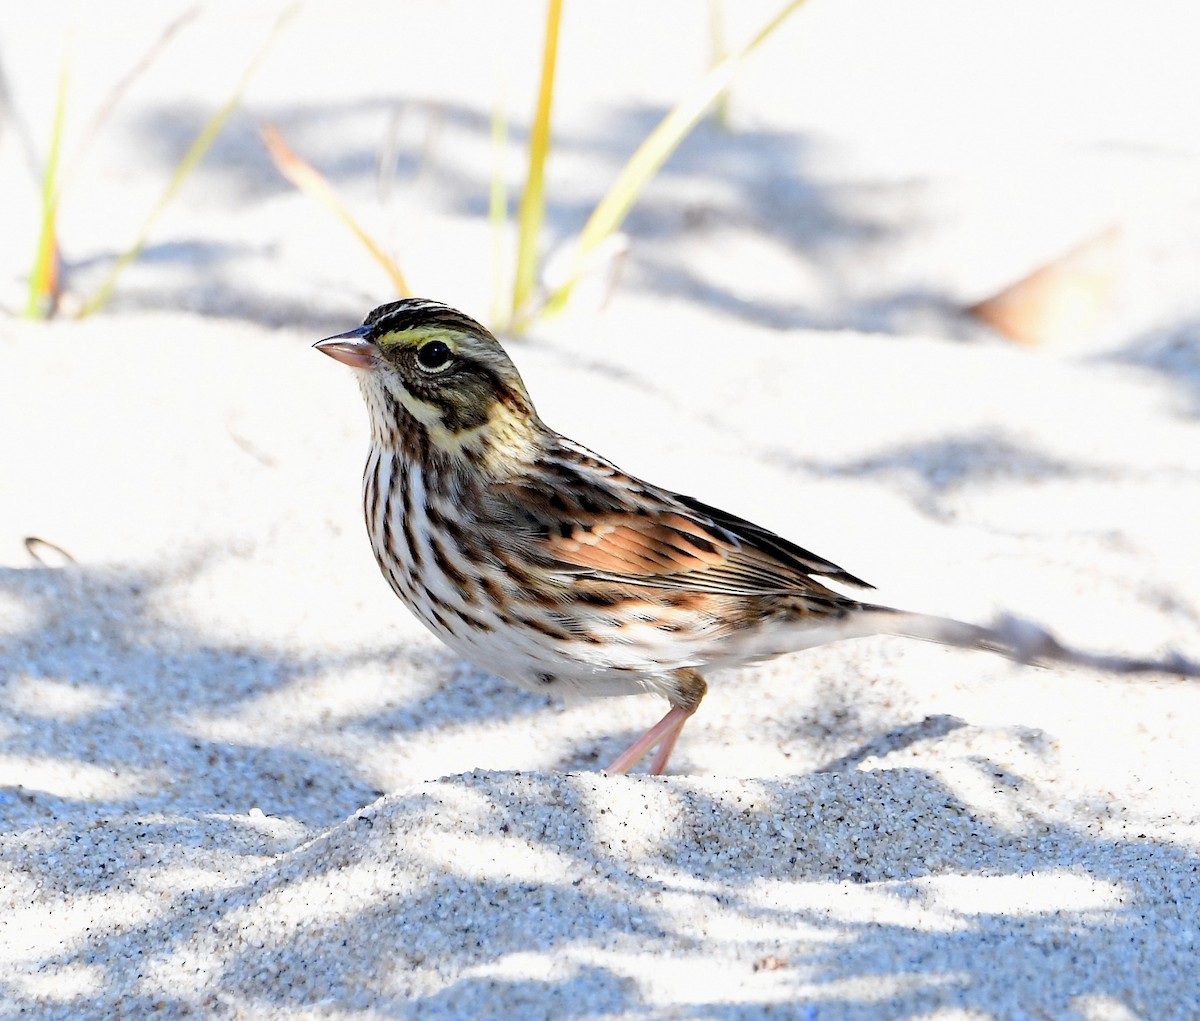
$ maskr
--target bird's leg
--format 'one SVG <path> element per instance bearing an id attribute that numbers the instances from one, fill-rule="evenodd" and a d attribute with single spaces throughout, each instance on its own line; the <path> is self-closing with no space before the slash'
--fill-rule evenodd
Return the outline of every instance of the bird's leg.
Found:
<path id="1" fill-rule="evenodd" d="M 691 712 L 682 708 L 672 708 L 661 720 L 647 731 L 609 765 L 606 771 L 610 773 L 626 773 L 642 759 L 652 748 L 661 743 L 668 757 L 676 741 L 679 733 Z M 652 772 L 660 775 L 666 764 L 666 758 L 660 750 L 652 765 Z"/>
<path id="2" fill-rule="evenodd" d="M 678 710 L 684 714 L 674 728 L 668 732 L 659 745 L 650 767 L 650 775 L 660 776 L 664 773 L 671 754 L 686 722 L 692 713 L 685 710 Z"/>
<path id="3" fill-rule="evenodd" d="M 671 700 L 672 707 L 664 717 L 639 738 L 608 767 L 607 773 L 626 773 L 642 759 L 649 751 L 657 746 L 658 750 L 651 764 L 650 771 L 651 775 L 661 775 L 665 770 L 668 761 L 684 725 L 698 707 L 707 689 L 706 683 L 696 671 L 684 670 L 676 674 L 679 685 Z"/>

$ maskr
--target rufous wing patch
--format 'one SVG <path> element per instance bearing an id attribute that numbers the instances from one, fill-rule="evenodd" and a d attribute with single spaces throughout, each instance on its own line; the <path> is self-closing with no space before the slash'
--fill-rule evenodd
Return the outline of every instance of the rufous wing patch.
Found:
<path id="1" fill-rule="evenodd" d="M 658 575 L 707 570 L 725 563 L 733 547 L 719 542 L 683 516 L 668 514 L 655 518 L 628 515 L 610 516 L 590 526 L 576 525 L 564 536 L 555 532 L 548 541 L 549 551 L 556 559 L 574 566 L 597 571 L 641 575 Z"/>

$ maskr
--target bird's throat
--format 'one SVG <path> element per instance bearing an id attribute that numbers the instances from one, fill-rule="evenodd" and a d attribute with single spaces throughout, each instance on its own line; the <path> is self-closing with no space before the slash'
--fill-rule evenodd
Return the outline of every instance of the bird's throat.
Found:
<path id="1" fill-rule="evenodd" d="M 545 428 L 524 401 L 496 398 L 482 414 L 464 415 L 452 407 L 429 401 L 406 390 L 398 394 L 368 378 L 362 387 L 370 415 L 373 445 L 402 452 L 406 456 L 420 461 L 441 460 L 445 469 L 460 466 L 475 473 L 483 472 L 495 478 L 507 478 L 535 460 L 540 437 Z"/>

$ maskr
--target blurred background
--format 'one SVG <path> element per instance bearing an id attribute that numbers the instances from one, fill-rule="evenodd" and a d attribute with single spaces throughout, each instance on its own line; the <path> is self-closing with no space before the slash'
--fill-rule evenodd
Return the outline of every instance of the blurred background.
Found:
<path id="1" fill-rule="evenodd" d="M 1075 251 L 1054 310 L 993 313 L 1029 342 L 1083 343 L 1195 380 L 1200 183 L 1196 15 L 1184 4 L 1065 1 L 979 5 L 940 0 L 812 0 L 797 6 L 741 65 L 729 89 L 635 192 L 631 212 L 592 260 L 570 306 L 580 312 L 650 298 L 777 328 L 811 327 L 972 338 L 991 334 L 963 311 Z M 396 293 L 396 280 L 338 215 L 351 216 L 415 292 L 461 306 L 500 328 L 512 324 L 512 292 L 546 34 L 545 3 L 357 2 L 332 4 L 51 3 L 5 16 L 0 42 L 3 97 L 0 144 L 5 244 L 0 252 L 0 304 L 10 315 L 29 311 L 49 171 L 61 263 L 52 303 L 62 317 L 96 306 L 117 261 L 141 238 L 145 249 L 120 270 L 105 311 L 185 310 L 273 325 L 338 326 Z M 572 272 L 572 245 L 632 154 L 672 109 L 697 97 L 709 70 L 789 6 L 774 0 L 564 5 L 559 29 L 540 229 L 526 231 L 537 262 L 533 305 Z M 332 191 L 343 212 L 286 180 L 262 140 L 264 125 Z M 188 150 L 208 132 L 196 166 Z"/>

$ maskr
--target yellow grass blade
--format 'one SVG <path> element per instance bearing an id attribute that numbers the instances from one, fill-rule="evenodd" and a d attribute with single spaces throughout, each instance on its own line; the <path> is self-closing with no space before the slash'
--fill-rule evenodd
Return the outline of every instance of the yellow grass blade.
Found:
<path id="1" fill-rule="evenodd" d="M 541 80 L 536 111 L 529 144 L 529 170 L 518 212 L 518 245 L 512 305 L 513 325 L 517 325 L 524 315 L 535 289 L 538 266 L 538 245 L 545 212 L 544 171 L 550 140 L 550 121 L 562 4 L 561 0 L 548 0 Z"/>
<path id="2" fill-rule="evenodd" d="M 287 146 L 279 132 L 272 125 L 264 125 L 261 132 L 264 142 L 273 161 L 283 176 L 298 189 L 319 202 L 345 224 L 390 278 L 399 296 L 408 298 L 412 293 L 400 269 L 358 222 L 328 180 Z"/>
<path id="3" fill-rule="evenodd" d="M 58 177 L 62 136 L 64 128 L 69 76 L 69 58 L 65 55 L 60 73 L 49 147 L 45 169 L 42 176 L 40 232 L 29 283 L 29 294 L 25 313 L 28 318 L 45 318 L 54 313 L 60 293 L 60 263 L 57 233 L 57 215 L 59 195 Z"/>
<path id="4" fill-rule="evenodd" d="M 724 13 L 722 6 L 723 0 L 708 0 L 709 43 L 711 56 L 711 64 L 715 66 L 727 55 L 728 49 L 726 38 Z M 722 91 L 715 101 L 714 118 L 719 127 L 728 130 L 730 124 L 729 103 L 729 94 L 727 89 Z"/>
<path id="5" fill-rule="evenodd" d="M 88 316 L 103 308 L 110 299 L 121 272 L 139 257 L 157 220 L 205 155 L 238 105 L 245 90 L 264 61 L 286 25 L 299 9 L 299 3 L 294 3 L 284 10 L 276 22 L 270 34 L 243 73 L 230 96 L 208 121 L 174 170 L 166 188 L 141 226 L 132 245 L 118 257 L 104 280 L 93 295 L 84 304 L 79 313 L 80 318 Z"/>
<path id="6" fill-rule="evenodd" d="M 587 262 L 587 257 L 619 227 L 647 183 L 666 161 L 717 98 L 724 92 L 752 54 L 804 0 L 789 0 L 758 32 L 744 47 L 731 53 L 715 65 L 687 97 L 666 115 L 630 158 L 607 193 L 592 213 L 580 236 L 570 277 L 547 299 L 546 310 L 553 312 L 563 307 Z"/>

